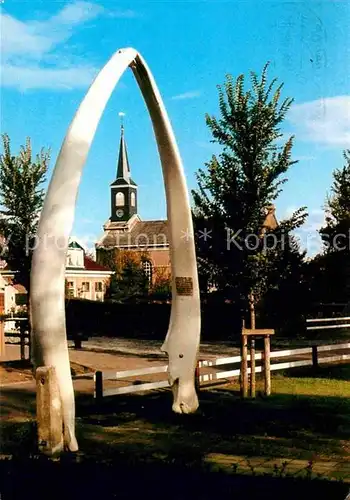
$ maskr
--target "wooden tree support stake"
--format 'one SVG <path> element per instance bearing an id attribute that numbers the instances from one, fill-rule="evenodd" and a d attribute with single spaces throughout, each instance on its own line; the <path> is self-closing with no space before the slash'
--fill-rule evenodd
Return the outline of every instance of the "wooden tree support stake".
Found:
<path id="1" fill-rule="evenodd" d="M 37 397 L 36 404 L 37 418 L 38 446 L 40 453 L 51 456 L 62 452 L 64 447 L 63 436 L 63 425 L 60 395 L 55 371 L 54 367 L 38 367 L 36 371 L 36 379 Z"/>
<path id="2" fill-rule="evenodd" d="M 250 394 L 253 399 L 256 395 L 256 374 L 255 351 L 255 337 L 264 337 L 264 352 L 263 359 L 264 363 L 263 370 L 265 385 L 265 395 L 269 396 L 271 393 L 270 355 L 270 336 L 276 333 L 271 329 L 246 329 L 243 325 L 242 334 L 241 357 L 241 367 L 240 380 L 241 394 L 243 398 L 248 397 L 248 338 L 250 342 Z"/>
<path id="3" fill-rule="evenodd" d="M 256 398 L 256 373 L 255 352 L 255 339 L 251 337 L 250 348 L 250 358 L 251 362 L 250 364 L 251 368 L 250 381 L 250 394 L 252 398 Z"/>
<path id="4" fill-rule="evenodd" d="M 271 392 L 271 382 L 270 361 L 270 336 L 268 335 L 264 337 L 264 368 L 265 390 L 265 396 L 270 396 Z"/>
<path id="5" fill-rule="evenodd" d="M 241 374 L 240 378 L 241 386 L 241 394 L 243 398 L 247 398 L 248 396 L 248 338 L 246 335 L 242 335 L 241 358 Z"/>

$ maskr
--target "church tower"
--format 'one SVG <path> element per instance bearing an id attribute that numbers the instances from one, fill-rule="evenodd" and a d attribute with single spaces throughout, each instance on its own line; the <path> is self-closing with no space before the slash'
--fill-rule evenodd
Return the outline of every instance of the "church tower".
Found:
<path id="1" fill-rule="evenodd" d="M 133 215 L 137 214 L 137 185 L 131 178 L 126 144 L 124 136 L 124 127 L 122 123 L 121 128 L 121 135 L 116 177 L 115 181 L 111 184 L 111 222 L 115 222 L 122 221 L 127 222 Z"/>

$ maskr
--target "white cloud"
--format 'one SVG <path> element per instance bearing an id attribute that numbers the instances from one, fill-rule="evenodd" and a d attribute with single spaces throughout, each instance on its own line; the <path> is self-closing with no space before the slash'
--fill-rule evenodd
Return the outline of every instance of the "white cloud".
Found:
<path id="1" fill-rule="evenodd" d="M 324 146 L 330 147 L 345 148 L 350 147 L 350 95 L 346 95 L 320 99 L 301 104 L 293 105 L 290 110 L 287 118 L 294 125 L 296 138 L 311 142 L 317 143 Z"/>
<path id="2" fill-rule="evenodd" d="M 66 68 L 42 68 L 39 66 L 26 67 L 22 66 L 4 65 L 2 69 L 2 74 L 1 81 L 3 86 L 14 87 L 22 91 L 30 89 L 42 89 L 71 90 L 74 88 L 83 88 L 88 86 L 92 81 L 97 71 L 95 68 L 87 66 L 77 66 Z"/>
<path id="3" fill-rule="evenodd" d="M 318 232 L 321 227 L 325 225 L 325 215 L 324 211 L 318 208 L 317 208 L 307 210 L 309 214 L 304 225 L 294 231 L 294 234 L 298 239 L 301 249 L 307 251 L 307 256 L 310 257 L 314 256 L 322 250 L 322 241 Z M 289 218 L 299 207 L 293 206 L 289 206 L 278 218 L 281 220 Z"/>
<path id="4" fill-rule="evenodd" d="M 40 57 L 44 52 L 48 51 L 52 48 L 54 41 L 49 37 L 39 33 L 32 33 L 30 26 L 6 14 L 0 13 L 1 31 L 2 31 L 1 42 L 1 57 L 6 59 L 12 55 L 25 54 L 28 56 Z"/>
<path id="5" fill-rule="evenodd" d="M 2 37 L 1 46 L 2 57 L 8 58 L 12 56 L 21 56 L 35 59 L 40 58 L 51 50 L 71 37 L 73 28 L 90 20 L 96 17 L 103 12 L 103 8 L 92 3 L 80 1 L 67 5 L 55 15 L 45 21 L 38 21 L 32 20 L 25 22 L 20 21 L 5 13 L 0 14 Z"/>
<path id="6" fill-rule="evenodd" d="M 82 23 L 94 18 L 105 10 L 102 6 L 88 2 L 82 1 L 77 1 L 73 3 L 68 5 L 67 5 L 56 15 L 51 18 L 49 22 L 53 25 L 58 24 L 65 24 L 69 26 Z"/>
<path id="7" fill-rule="evenodd" d="M 98 70 L 91 65 L 87 65 L 80 57 L 74 57 L 74 47 L 65 44 L 80 26 L 101 15 L 112 15 L 116 17 L 131 17 L 136 14 L 132 11 L 126 10 L 115 11 L 111 13 L 101 6 L 87 1 L 76 1 L 65 6 L 53 16 L 43 21 L 31 20 L 23 22 L 5 13 L 0 13 L 1 33 L 1 51 L 2 67 L 1 86 L 14 87 L 20 90 L 45 88 L 66 90 L 74 88 L 86 87 L 91 83 Z"/>
<path id="8" fill-rule="evenodd" d="M 201 95 L 199 91 L 189 91 L 184 93 L 176 95 L 171 97 L 171 100 L 183 100 L 196 98 L 200 96 Z"/>

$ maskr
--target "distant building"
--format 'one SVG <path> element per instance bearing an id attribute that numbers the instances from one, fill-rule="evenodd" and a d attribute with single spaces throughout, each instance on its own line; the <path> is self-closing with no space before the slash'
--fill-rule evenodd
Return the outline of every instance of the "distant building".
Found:
<path id="1" fill-rule="evenodd" d="M 152 282 L 156 275 L 170 275 L 170 263 L 168 233 L 168 220 L 151 220 L 143 221 L 138 213 L 138 185 L 132 180 L 124 133 L 124 129 L 122 125 L 116 178 L 110 186 L 110 217 L 103 227 L 104 233 L 96 244 L 96 258 L 97 262 L 103 262 L 102 256 L 103 250 L 114 250 L 118 254 L 129 252 L 137 259 L 141 260 L 145 271 Z"/>
<path id="2" fill-rule="evenodd" d="M 66 272 L 65 276 L 66 280 L 67 294 L 70 297 L 74 297 L 100 301 L 103 301 L 107 286 L 113 273 L 111 270 L 99 264 L 86 255 L 85 250 L 76 241 L 72 241 L 68 246 L 67 257 Z"/>
<path id="3" fill-rule="evenodd" d="M 267 206 L 265 210 L 265 214 L 266 216 L 263 225 L 262 230 L 262 234 L 263 234 L 267 231 L 265 230 L 271 231 L 275 230 L 278 226 L 278 223 L 275 212 L 276 211 L 275 207 L 272 203 L 271 205 Z"/>
<path id="4" fill-rule="evenodd" d="M 27 297 L 27 292 L 23 285 L 19 284 L 14 284 L 13 281 L 16 274 L 12 271 L 11 271 L 4 266 L 0 271 L 0 314 L 7 314 L 12 312 L 15 313 L 26 309 Z"/>
<path id="5" fill-rule="evenodd" d="M 65 278 L 66 280 L 66 291 L 68 296 L 93 300 L 103 301 L 107 286 L 113 273 L 110 269 L 97 263 L 86 254 L 82 246 L 73 240 L 69 245 L 67 253 L 67 261 Z M 10 270 L 5 260 L 0 260 L 0 314 L 16 313 L 22 310 L 26 310 L 27 298 L 27 291 L 23 285 L 15 283 L 15 279 L 16 271 Z"/>

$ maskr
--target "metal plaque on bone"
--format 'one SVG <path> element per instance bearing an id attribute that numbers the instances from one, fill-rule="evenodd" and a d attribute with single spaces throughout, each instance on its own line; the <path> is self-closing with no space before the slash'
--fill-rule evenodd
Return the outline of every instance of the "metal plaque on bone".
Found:
<path id="1" fill-rule="evenodd" d="M 181 296 L 192 296 L 193 294 L 193 279 L 190 277 L 177 277 L 175 278 L 176 288 L 177 294 Z"/>

